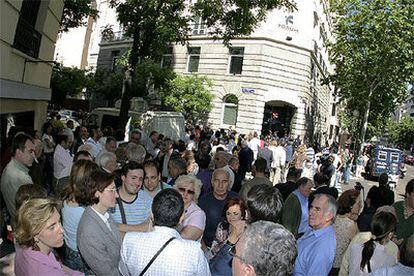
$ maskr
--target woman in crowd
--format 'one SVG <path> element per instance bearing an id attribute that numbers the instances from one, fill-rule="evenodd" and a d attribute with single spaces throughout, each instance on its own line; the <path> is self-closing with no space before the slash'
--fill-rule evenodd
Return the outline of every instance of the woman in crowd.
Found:
<path id="1" fill-rule="evenodd" d="M 73 164 L 70 176 L 68 188 L 64 191 L 63 202 L 63 207 L 61 211 L 62 217 L 63 227 L 65 231 L 64 237 L 66 246 L 65 247 L 64 262 L 69 268 L 80 271 L 87 272 L 87 269 L 79 253 L 76 242 L 76 235 L 79 222 L 88 202 L 87 195 L 87 184 L 90 179 L 90 176 L 92 172 L 98 169 L 97 165 L 91 161 L 87 160 L 79 160 Z"/>
<path id="2" fill-rule="evenodd" d="M 306 146 L 304 145 L 300 145 L 295 152 L 292 158 L 291 166 L 292 166 L 299 170 L 303 170 L 305 161 L 307 160 L 306 150 Z"/>
<path id="3" fill-rule="evenodd" d="M 52 199 L 32 199 L 23 203 L 18 212 L 17 225 L 15 236 L 19 246 L 16 246 L 15 267 L 15 275 L 84 275 L 81 273 L 70 269 L 64 266 L 57 261 L 55 256 L 52 252 L 53 248 L 58 248 L 62 246 L 64 241 L 63 236 L 64 231 L 60 222 L 60 217 L 57 203 Z"/>
<path id="4" fill-rule="evenodd" d="M 199 171 L 199 167 L 197 163 L 196 164 L 195 156 L 194 152 L 191 150 L 187 150 L 182 153 L 182 157 L 186 160 L 187 166 L 187 172 L 188 174 L 197 175 Z"/>
<path id="5" fill-rule="evenodd" d="M 77 246 L 81 255 L 95 275 L 115 276 L 119 275 L 118 266 L 120 259 L 120 252 L 122 241 L 119 231 L 113 220 L 107 212 L 109 208 L 114 208 L 118 196 L 117 189 L 114 182 L 114 175 L 99 169 L 92 172 L 87 185 L 87 193 L 86 197 L 88 206 L 83 213 L 78 226 L 77 233 Z"/>
<path id="6" fill-rule="evenodd" d="M 337 241 L 335 258 L 333 266 L 333 270 L 339 271 L 343 255 L 351 241 L 354 236 L 358 233 L 358 229 L 356 221 L 361 210 L 362 204 L 360 197 L 360 192 L 355 189 L 345 191 L 339 198 L 338 201 L 338 211 L 334 226 Z"/>
<path id="7" fill-rule="evenodd" d="M 409 238 L 410 236 L 414 234 L 414 178 L 407 183 L 405 190 L 405 200 L 397 202 L 393 205 L 396 211 L 397 215 L 397 221 L 398 221 L 397 225 L 396 234 L 399 241 Z"/>
<path id="8" fill-rule="evenodd" d="M 218 253 L 225 243 L 228 243 L 232 245 L 236 243 L 238 239 L 238 231 L 235 231 L 235 224 L 241 221 L 246 219 L 246 206 L 243 200 L 239 198 L 232 198 L 227 201 L 224 206 L 223 211 L 223 221 L 218 224 L 215 237 L 210 250 L 210 254 L 211 258 L 215 256 Z"/>
<path id="9" fill-rule="evenodd" d="M 349 275 L 357 276 L 358 275 L 367 275 L 378 268 L 395 265 L 397 261 L 395 257 L 390 255 L 385 249 L 385 244 L 389 242 L 393 238 L 397 221 L 396 220 L 395 216 L 388 212 L 380 212 L 378 215 L 378 219 L 372 221 L 371 226 L 371 238 L 367 242 L 354 244 L 352 244 L 349 262 Z"/>
<path id="10" fill-rule="evenodd" d="M 184 219 L 180 226 L 179 231 L 181 235 L 184 239 L 195 240 L 201 240 L 205 228 L 206 222 L 206 216 L 203 210 L 197 205 L 197 201 L 200 194 L 202 185 L 201 181 L 192 175 L 183 175 L 178 177 L 175 183 L 174 188 L 181 194 L 183 198 L 185 211 L 184 214 Z"/>
<path id="11" fill-rule="evenodd" d="M 54 149 L 56 145 L 53 138 L 52 134 L 53 126 L 52 128 L 52 123 L 48 121 L 49 122 L 45 122 L 43 126 L 43 131 L 42 140 L 44 144 L 44 153 L 50 162 L 53 157 L 53 155 Z"/>

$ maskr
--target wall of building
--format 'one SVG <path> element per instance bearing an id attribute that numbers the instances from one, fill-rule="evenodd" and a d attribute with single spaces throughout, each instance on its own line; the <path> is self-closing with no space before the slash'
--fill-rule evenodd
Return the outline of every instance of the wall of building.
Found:
<path id="1" fill-rule="evenodd" d="M 20 112 L 35 111 L 34 129 L 40 129 L 46 118 L 47 107 L 47 103 L 51 96 L 50 85 L 50 80 L 52 69 L 52 64 L 43 61 L 53 61 L 53 54 L 63 8 L 63 0 L 47 1 L 41 1 L 39 11 L 36 22 L 35 28 L 41 35 L 40 47 L 38 57 L 32 57 L 13 47 L 22 1 L 5 0 L 0 2 L 1 17 L 0 46 L 0 98 L 0 114 Z"/>

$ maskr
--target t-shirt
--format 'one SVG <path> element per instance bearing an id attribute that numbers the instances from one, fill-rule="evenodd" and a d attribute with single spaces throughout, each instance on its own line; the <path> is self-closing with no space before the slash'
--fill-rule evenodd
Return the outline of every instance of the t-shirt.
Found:
<path id="1" fill-rule="evenodd" d="M 147 220 L 150 215 L 152 203 L 153 199 L 146 193 L 140 190 L 136 198 L 131 202 L 126 202 L 119 198 L 120 203 L 121 202 L 124 209 L 127 224 L 139 224 Z M 122 218 L 120 210 L 118 201 L 114 208 L 110 209 L 111 216 L 116 223 L 122 223 Z"/>
<path id="2" fill-rule="evenodd" d="M 74 251 L 78 251 L 77 246 L 77 240 L 76 238 L 77 234 L 77 230 L 79 222 L 85 209 L 84 207 L 76 206 L 78 207 L 73 207 L 67 204 L 67 201 L 64 201 L 62 211 L 61 209 L 62 217 L 62 223 L 64 231 L 64 239 L 68 247 Z"/>
<path id="3" fill-rule="evenodd" d="M 202 197 L 199 201 L 199 205 L 201 209 L 205 212 L 206 216 L 206 227 L 204 233 L 203 239 L 206 245 L 210 247 L 215 236 L 216 229 L 219 223 L 222 219 L 222 214 L 225 203 L 227 199 L 231 198 L 235 198 L 239 197 L 238 194 L 232 191 L 229 191 L 225 200 L 219 200 L 215 198 L 212 192 Z"/>

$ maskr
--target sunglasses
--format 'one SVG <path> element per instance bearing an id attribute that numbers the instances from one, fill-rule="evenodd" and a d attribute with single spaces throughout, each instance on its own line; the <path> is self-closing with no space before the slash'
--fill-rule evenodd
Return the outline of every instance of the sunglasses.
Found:
<path id="1" fill-rule="evenodd" d="M 179 187 L 181 188 L 178 188 L 179 191 L 183 193 L 187 192 L 188 194 L 193 195 L 195 194 L 195 191 L 191 190 L 190 190 L 183 188 Z"/>

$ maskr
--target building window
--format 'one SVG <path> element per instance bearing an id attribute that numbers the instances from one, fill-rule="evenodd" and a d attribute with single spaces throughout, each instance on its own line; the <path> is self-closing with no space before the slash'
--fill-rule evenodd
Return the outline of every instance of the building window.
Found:
<path id="1" fill-rule="evenodd" d="M 195 35 L 201 35 L 205 34 L 205 24 L 201 17 L 195 17 L 193 21 L 192 27 L 192 34 Z"/>
<path id="2" fill-rule="evenodd" d="M 120 55 L 120 51 L 119 50 L 115 50 L 111 52 L 112 62 L 111 66 L 111 70 L 114 72 L 117 71 L 118 67 L 117 64 L 117 60 L 118 60 Z"/>
<path id="3" fill-rule="evenodd" d="M 35 28 L 40 6 L 40 0 L 24 0 L 21 7 L 20 14 L 17 25 L 14 40 L 13 47 L 30 56 L 37 58 L 39 53 L 40 45 L 42 36 Z"/>
<path id="4" fill-rule="evenodd" d="M 165 53 L 162 57 L 161 62 L 161 67 L 164 68 L 172 68 L 173 66 L 173 47 L 168 47 Z"/>
<path id="5" fill-rule="evenodd" d="M 244 47 L 234 47 L 230 48 L 230 62 L 229 73 L 232 74 L 240 74 L 242 73 L 243 61 L 244 51 Z"/>
<path id="6" fill-rule="evenodd" d="M 223 102 L 224 102 L 223 107 L 224 108 L 223 113 L 223 121 L 222 119 L 223 124 L 229 125 L 233 125 L 235 126 L 237 121 L 238 105 L 238 100 L 236 96 L 234 95 L 228 95 L 224 97 Z"/>
<path id="7" fill-rule="evenodd" d="M 187 71 L 190 72 L 198 72 L 199 63 L 200 57 L 201 47 L 188 47 L 188 52 Z"/>

